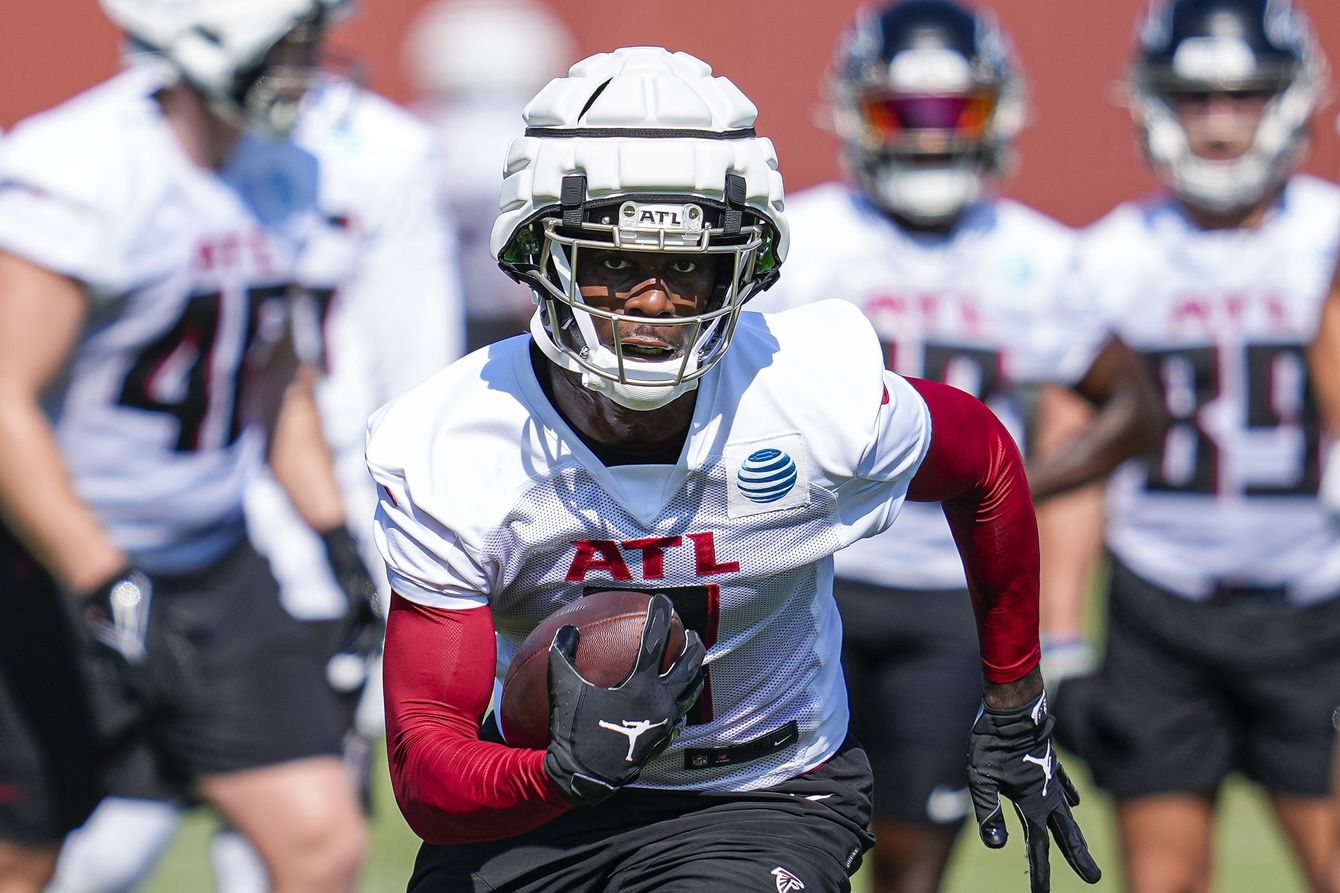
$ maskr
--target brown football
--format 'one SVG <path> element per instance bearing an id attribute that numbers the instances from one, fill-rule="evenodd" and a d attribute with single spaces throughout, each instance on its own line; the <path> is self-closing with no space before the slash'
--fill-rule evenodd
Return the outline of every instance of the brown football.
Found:
<path id="1" fill-rule="evenodd" d="M 634 591 L 603 591 L 584 596 L 546 618 L 524 640 L 512 660 L 504 677 L 500 713 L 501 724 L 508 744 L 517 747 L 546 748 L 550 739 L 548 669 L 548 651 L 557 631 L 566 624 L 576 627 L 581 636 L 575 654 L 575 666 L 586 680 L 603 687 L 616 687 L 626 680 L 634 667 L 651 599 L 646 593 Z M 677 614 L 673 614 L 662 670 L 668 670 L 683 651 L 686 641 L 683 625 Z"/>

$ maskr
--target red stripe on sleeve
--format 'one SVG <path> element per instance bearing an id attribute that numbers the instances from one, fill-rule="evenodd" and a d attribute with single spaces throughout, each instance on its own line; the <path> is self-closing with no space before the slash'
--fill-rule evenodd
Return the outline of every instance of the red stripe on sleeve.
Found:
<path id="1" fill-rule="evenodd" d="M 442 844 L 484 841 L 517 835 L 546 823 L 571 807 L 543 769 L 544 750 L 513 748 L 479 739 L 479 728 L 492 693 L 496 656 L 493 621 L 488 607 L 452 611 L 419 605 L 392 593 L 384 654 L 384 677 L 389 765 L 397 801 L 408 824 L 425 842 Z"/>
<path id="2" fill-rule="evenodd" d="M 930 409 L 932 435 L 929 450 L 910 486 L 909 499 L 941 502 L 962 558 L 976 616 L 983 671 L 987 680 L 997 683 L 1013 682 L 1030 672 L 1040 660 L 1038 600 L 1039 578 L 1039 552 L 1037 526 L 1022 459 L 1014 441 L 994 413 L 976 399 L 954 387 L 919 379 L 908 379 Z"/>

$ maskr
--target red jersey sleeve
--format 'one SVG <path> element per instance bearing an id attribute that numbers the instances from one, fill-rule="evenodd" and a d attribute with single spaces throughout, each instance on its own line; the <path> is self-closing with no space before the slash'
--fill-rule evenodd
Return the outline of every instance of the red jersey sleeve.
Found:
<path id="1" fill-rule="evenodd" d="M 547 822 L 571 807 L 543 769 L 544 750 L 516 748 L 480 740 L 479 729 L 492 693 L 496 657 L 493 618 L 488 607 L 454 610 L 421 606 L 393 593 L 384 650 L 384 679 L 389 765 L 396 799 L 408 824 L 425 842 L 442 844 L 484 841 L 517 835 Z"/>
<path id="2" fill-rule="evenodd" d="M 994 683 L 1010 683 L 1029 673 L 1040 660 L 1038 599 L 1039 579 L 1039 551 L 1037 525 L 1022 459 L 1012 438 L 994 413 L 973 397 L 953 387 L 920 379 L 907 379 L 927 403 L 931 419 L 931 447 L 910 484 L 909 499 L 941 502 L 962 558 L 976 616 L 984 677 Z"/>

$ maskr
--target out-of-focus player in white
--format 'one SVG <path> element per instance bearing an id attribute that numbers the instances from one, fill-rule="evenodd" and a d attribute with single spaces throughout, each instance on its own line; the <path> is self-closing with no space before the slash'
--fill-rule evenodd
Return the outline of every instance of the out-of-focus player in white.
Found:
<path id="1" fill-rule="evenodd" d="M 844 890 L 870 842 L 870 765 L 849 730 L 840 659 L 841 621 L 832 597 L 832 553 L 891 524 L 906 498 L 944 500 L 963 548 L 979 624 L 984 702 L 970 731 L 968 764 L 981 836 L 990 847 L 1005 845 L 1004 796 L 1022 819 L 1034 891 L 1049 890 L 1049 840 L 1089 883 L 1100 877 L 1069 809 L 1079 800 L 1054 755 L 1038 660 L 1036 527 L 1022 463 L 1007 430 L 985 406 L 960 390 L 887 372 L 875 332 L 852 306 L 837 301 L 778 314 L 741 313 L 744 303 L 776 280 L 790 245 L 773 144 L 756 133 L 754 104 L 694 56 L 641 46 L 585 58 L 526 105 L 525 130 L 510 145 L 491 249 L 510 274 L 534 290 L 539 304 L 529 332 L 476 351 L 379 411 L 370 424 L 367 458 L 380 489 L 376 535 L 393 587 L 385 657 L 389 761 L 400 808 L 424 841 L 410 887 L 413 891 Z M 570 626 L 558 631 L 548 652 L 550 742 L 546 748 L 508 747 L 481 725 L 495 684 L 521 642 L 544 618 L 588 592 L 614 587 L 653 593 L 638 666 L 617 689 L 589 684 L 570 663 L 585 645 Z M 683 651 L 662 674 L 672 604 L 690 631 Z"/>
<path id="2" fill-rule="evenodd" d="M 1328 808 L 1334 708 L 1340 701 L 1340 536 L 1318 500 L 1322 432 L 1304 352 L 1316 334 L 1340 239 L 1340 189 L 1293 171 L 1306 147 L 1306 128 L 1325 81 L 1325 65 L 1302 11 L 1282 0 L 1177 0 L 1153 5 L 1140 23 L 1129 82 L 1131 106 L 1149 162 L 1169 193 L 1120 205 L 1082 235 L 1079 271 L 1095 306 L 1143 359 L 1164 390 L 1171 426 L 1158 453 L 1120 469 L 1108 484 L 1106 541 L 1112 557 L 1105 656 L 1097 674 L 1063 687 L 1059 707 L 1065 740 L 1089 761 L 1097 782 L 1115 795 L 1128 882 L 1137 892 L 1210 889 L 1215 798 L 1226 775 L 1238 770 L 1263 787 L 1312 889 L 1325 890 L 1332 841 Z"/>
<path id="3" fill-rule="evenodd" d="M 326 72 L 307 90 L 292 139 L 315 163 L 316 206 L 328 225 L 303 248 L 302 272 L 321 331 L 322 374 L 314 386 L 325 438 L 332 454 L 341 499 L 298 515 L 286 489 L 321 489 L 303 479 L 305 468 L 285 469 L 283 488 L 265 466 L 256 466 L 245 497 L 250 539 L 278 577 L 284 608 L 306 624 L 330 660 L 322 666 L 340 704 L 345 760 L 367 802 L 372 747 L 382 731 L 379 661 L 386 591 L 384 565 L 370 539 L 375 493 L 362 453 L 367 417 L 378 406 L 436 372 L 461 353 L 463 311 L 455 277 L 454 242 L 442 205 L 430 132 L 411 115 L 334 72 Z M 142 770 L 123 780 L 66 844 L 49 893 L 116 893 L 137 888 L 165 850 L 187 807 L 168 782 Z M 224 893 L 267 890 L 265 865 L 241 835 L 224 829 L 213 840 L 212 858 L 217 886 Z"/>
<path id="4" fill-rule="evenodd" d="M 308 388 L 258 381 L 253 372 L 302 350 L 295 293 L 321 284 L 303 258 L 339 228 L 318 213 L 312 156 L 286 139 L 313 74 L 312 63 L 327 9 L 313 0 L 217 3 L 107 0 L 103 8 L 128 34 L 140 64 L 70 102 L 19 125 L 0 157 L 0 329 L 4 333 L 0 497 L 7 526 L 64 589 L 87 599 L 79 607 L 97 640 L 97 705 L 106 730 L 150 737 L 162 770 L 212 804 L 259 847 L 278 891 L 351 890 L 362 859 L 363 827 L 341 759 L 336 717 L 308 635 L 283 611 L 270 568 L 247 544 L 242 494 L 258 450 L 248 422 L 270 414 L 243 397 L 287 390 L 270 450 L 278 469 L 324 455 Z M 48 870 L 62 833 L 83 818 L 49 806 L 40 763 L 5 784 L 22 792 L 17 824 L 38 846 L 33 863 Z M 5 769 L 41 737 L 6 715 Z M 319 514 L 322 501 L 339 503 L 332 489 L 294 491 L 304 516 L 313 523 L 343 519 Z"/>
<path id="5" fill-rule="evenodd" d="M 1157 435 L 1157 398 L 1130 350 L 1109 335 L 1090 308 L 1066 302 L 1065 279 L 1072 257 L 1072 232 L 1038 213 L 987 191 L 1009 163 L 1012 140 L 1024 121 L 1023 84 L 1013 49 L 991 15 L 947 0 L 906 0 L 862 11 L 840 42 L 827 87 L 852 184 L 827 184 L 797 195 L 787 205 L 794 238 L 785 276 L 749 309 L 783 309 L 837 296 L 857 306 L 875 324 L 889 370 L 955 385 L 988 403 L 1021 444 L 1029 422 L 1022 387 L 1052 380 L 1069 386 L 1098 408 L 1098 421 L 1059 453 L 1029 466 L 1033 497 L 1041 500 L 1106 473 Z M 977 708 L 981 683 L 973 618 L 961 561 L 940 506 L 912 504 L 888 531 L 837 553 L 835 592 L 845 625 L 844 659 L 855 734 L 867 749 L 876 776 L 874 888 L 901 893 L 936 890 L 959 829 L 971 808 L 959 743 Z"/>
<path id="6" fill-rule="evenodd" d="M 1314 382 L 1321 416 L 1331 443 L 1325 458 L 1320 495 L 1325 509 L 1334 524 L 1340 529 L 1340 266 L 1337 266 L 1322 313 L 1317 335 L 1309 349 L 1309 364 Z M 1329 878 L 1332 890 L 1340 889 L 1340 761 L 1333 752 L 1331 802 L 1332 822 Z M 1335 745 L 1340 750 L 1340 738 Z"/>
<path id="7" fill-rule="evenodd" d="M 440 0 L 424 7 L 412 24 L 404 48 L 406 68 L 417 94 L 416 111 L 432 126 L 436 139 L 445 194 L 458 236 L 462 291 L 466 298 L 467 349 L 471 350 L 525 331 L 535 306 L 529 290 L 503 274 L 489 250 L 489 232 L 497 211 L 498 168 L 525 103 L 552 78 L 564 73 L 575 57 L 572 35 L 551 9 L 533 0 Z"/>

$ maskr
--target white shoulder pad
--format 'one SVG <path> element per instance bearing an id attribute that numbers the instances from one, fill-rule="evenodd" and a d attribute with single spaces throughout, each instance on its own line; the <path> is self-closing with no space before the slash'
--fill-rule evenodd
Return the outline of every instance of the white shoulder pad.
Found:
<path id="1" fill-rule="evenodd" d="M 310 141 L 317 146 L 328 140 L 341 147 L 346 155 L 359 159 L 371 167 L 394 170 L 401 164 L 418 160 L 432 154 L 433 138 L 430 128 L 409 112 L 377 94 L 345 81 L 334 81 L 318 86 L 304 112 L 294 136 L 300 142 Z"/>
<path id="2" fill-rule="evenodd" d="M 527 336 L 518 336 L 474 352 L 381 408 L 370 420 L 366 454 L 369 470 L 383 492 L 377 518 L 376 542 L 387 562 L 393 589 L 408 598 L 430 604 L 464 606 L 441 599 L 473 597 L 479 604 L 493 588 L 495 569 L 483 557 L 483 537 L 497 526 L 512 503 L 515 491 L 552 467 L 531 464 L 536 455 L 562 461 L 555 443 L 530 450 L 516 448 L 539 434 L 515 380 L 518 370 L 529 364 Z"/>
<path id="3" fill-rule="evenodd" d="M 783 425 L 806 436 L 813 462 L 835 483 L 856 474 L 863 455 L 875 440 L 884 391 L 884 364 L 876 333 L 859 309 L 847 301 L 825 300 L 777 313 L 744 313 L 723 368 L 722 399 L 739 401 L 731 429 L 742 434 L 752 428 L 776 430 Z"/>
<path id="4" fill-rule="evenodd" d="M 829 182 L 807 189 L 787 198 L 786 212 L 791 234 L 788 257 L 775 284 L 765 292 L 752 298 L 747 305 L 748 309 L 764 312 L 778 312 L 826 298 L 838 297 L 842 284 L 831 277 L 832 259 L 835 253 L 845 253 L 843 246 L 869 242 L 872 226 L 886 226 L 882 221 L 871 218 L 858 202 L 857 195 L 847 184 Z"/>
<path id="5" fill-rule="evenodd" d="M 126 284 L 115 279 L 127 266 L 118 262 L 162 188 L 162 146 L 150 97 L 153 88 L 146 70 L 131 70 L 57 107 L 23 121 L 0 144 L 0 247 L 46 268 L 86 282 L 96 290 L 115 291 Z"/>

